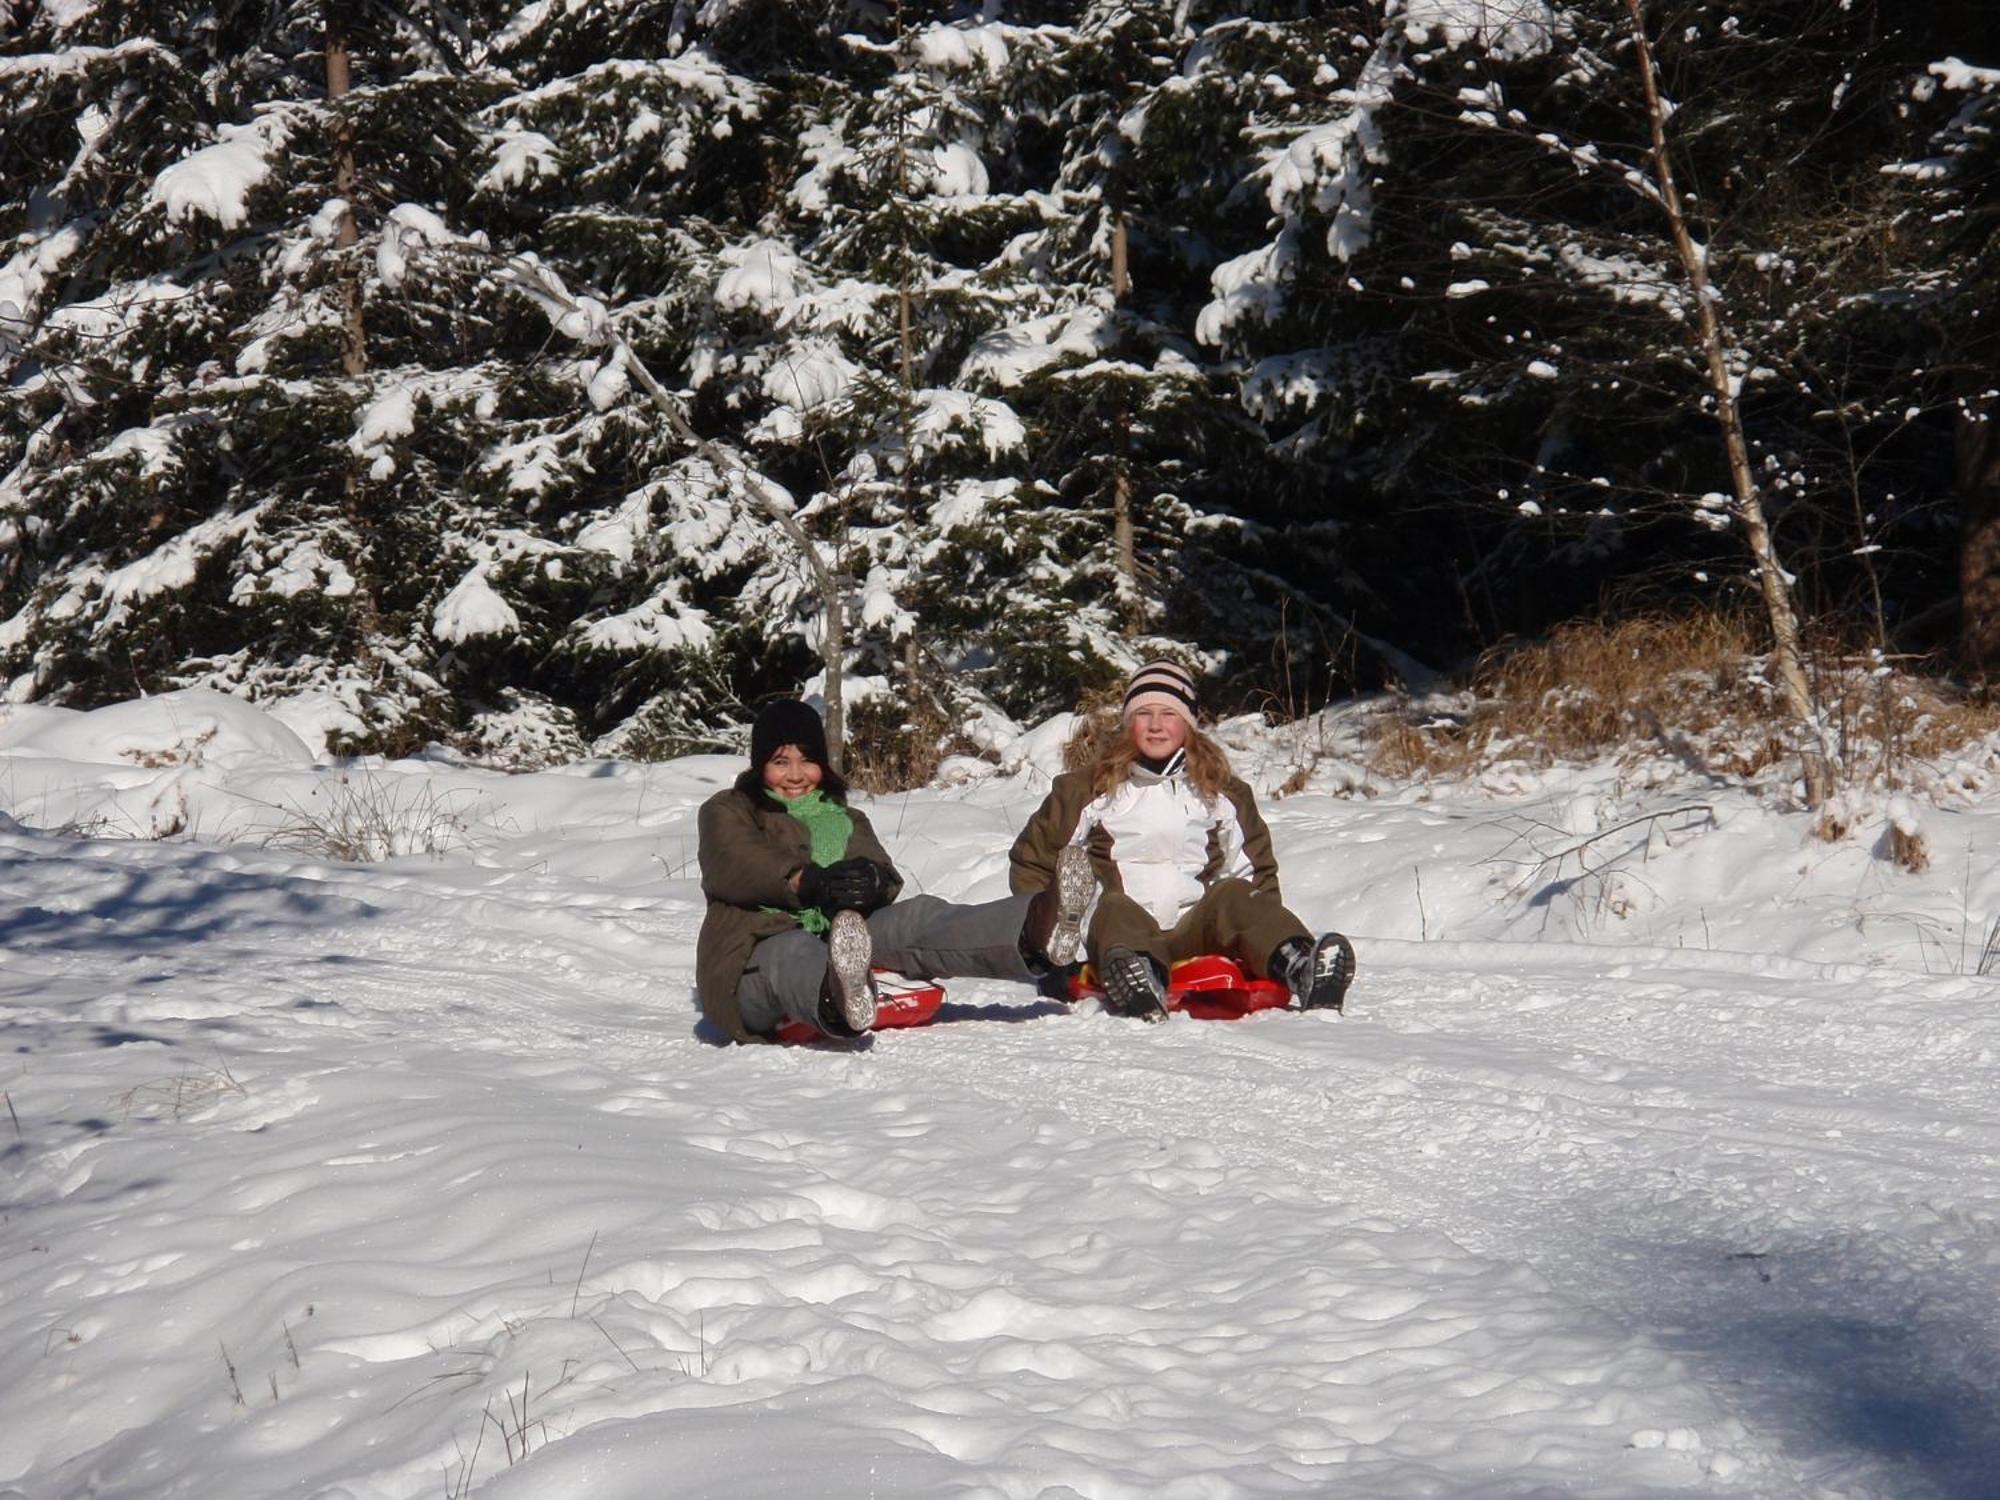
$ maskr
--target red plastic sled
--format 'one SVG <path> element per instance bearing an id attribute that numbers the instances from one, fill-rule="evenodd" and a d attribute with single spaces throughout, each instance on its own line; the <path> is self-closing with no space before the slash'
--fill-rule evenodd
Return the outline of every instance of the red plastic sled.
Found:
<path id="1" fill-rule="evenodd" d="M 1287 986 L 1275 980 L 1251 978 L 1235 960 L 1220 955 L 1204 955 L 1174 963 L 1169 975 L 1166 1008 L 1202 1020 L 1237 1020 L 1256 1011 L 1289 1008 L 1293 998 Z M 1071 999 L 1102 999 L 1104 993 L 1088 964 L 1071 980 Z"/>
<path id="2" fill-rule="evenodd" d="M 933 982 L 914 981 L 886 971 L 876 970 L 877 1003 L 874 1031 L 924 1025 L 934 1018 L 945 998 L 945 988 Z M 823 1033 L 803 1021 L 785 1021 L 774 1034 L 780 1043 L 796 1045 L 831 1040 Z"/>

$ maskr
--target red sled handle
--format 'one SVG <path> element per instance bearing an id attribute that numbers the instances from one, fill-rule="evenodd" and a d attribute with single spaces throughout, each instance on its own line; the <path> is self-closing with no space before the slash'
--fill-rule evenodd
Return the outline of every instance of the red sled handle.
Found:
<path id="1" fill-rule="evenodd" d="M 1289 988 L 1278 981 L 1250 977 L 1238 962 L 1224 955 L 1202 955 L 1175 963 L 1169 972 L 1166 1007 L 1198 1019 L 1239 1019 L 1255 1011 L 1286 1008 L 1293 1002 Z M 1102 999 L 1103 991 L 1091 966 L 1085 964 L 1071 980 L 1071 999 Z"/>
<path id="2" fill-rule="evenodd" d="M 876 1018 L 872 1031 L 925 1025 L 935 1017 L 945 998 L 944 986 L 930 982 L 912 981 L 879 969 L 875 972 L 877 991 Z M 781 1044 L 796 1045 L 828 1040 L 824 1033 L 803 1021 L 787 1020 L 778 1027 L 773 1036 Z"/>

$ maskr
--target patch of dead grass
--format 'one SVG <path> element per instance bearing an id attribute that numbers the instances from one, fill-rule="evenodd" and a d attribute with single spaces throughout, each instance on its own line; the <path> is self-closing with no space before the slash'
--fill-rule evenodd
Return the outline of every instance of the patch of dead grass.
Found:
<path id="1" fill-rule="evenodd" d="M 1891 824 L 1888 835 L 1889 852 L 1892 862 L 1898 867 L 1911 874 L 1920 873 L 1929 868 L 1932 861 L 1927 839 L 1921 831 L 1907 828 L 1899 824 Z"/>
<path id="2" fill-rule="evenodd" d="M 859 790 L 878 795 L 929 785 L 934 781 L 944 760 L 951 755 L 979 755 L 979 746 L 957 733 L 942 707 L 927 698 L 913 709 L 882 699 L 870 699 L 849 707 L 847 721 L 847 738 L 842 761 L 842 775 Z"/>
<path id="3" fill-rule="evenodd" d="M 1796 757 L 1764 670 L 1766 658 L 1759 629 L 1745 617 L 1709 612 L 1572 623 L 1542 641 L 1498 647 L 1480 661 L 1464 691 L 1455 698 L 1397 702 L 1379 713 L 1367 731 L 1369 768 L 1384 777 L 1414 779 L 1472 774 L 1505 760 L 1543 765 L 1670 755 L 1705 773 L 1749 780 Z M 1813 658 L 1814 685 L 1840 765 L 1900 785 L 1903 767 L 1915 760 L 1934 760 L 2000 731 L 2000 705 L 1979 701 L 1938 680 L 1896 669 L 1868 656 L 1821 650 Z"/>

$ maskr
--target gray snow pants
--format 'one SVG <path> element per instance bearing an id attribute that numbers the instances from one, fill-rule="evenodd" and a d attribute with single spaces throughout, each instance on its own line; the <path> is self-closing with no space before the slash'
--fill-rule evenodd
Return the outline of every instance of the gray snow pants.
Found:
<path id="1" fill-rule="evenodd" d="M 920 895 L 883 907 L 868 918 L 875 966 L 915 979 L 996 978 L 1034 984 L 1038 977 L 1021 956 L 1020 939 L 1031 896 L 1021 895 L 975 905 L 953 903 L 934 896 Z M 738 1002 L 747 1029 L 766 1035 L 787 1019 L 817 1026 L 818 1002 L 827 965 L 827 946 L 822 938 L 796 929 L 758 941 L 739 986 Z"/>

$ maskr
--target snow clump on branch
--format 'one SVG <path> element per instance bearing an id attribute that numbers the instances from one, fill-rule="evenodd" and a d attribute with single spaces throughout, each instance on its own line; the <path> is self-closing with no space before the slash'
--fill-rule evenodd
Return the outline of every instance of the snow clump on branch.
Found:
<path id="1" fill-rule="evenodd" d="M 715 305 L 722 311 L 753 310 L 773 316 L 795 301 L 809 280 L 795 253 L 781 242 L 765 239 L 739 249 L 733 247 L 723 252 L 722 260 L 730 267 L 718 280 L 714 294 Z"/>
<path id="2" fill-rule="evenodd" d="M 436 213 L 412 203 L 401 203 L 391 210 L 383 224 L 377 252 L 377 271 L 384 283 L 391 288 L 398 288 L 403 284 L 410 256 L 426 249 L 440 249 L 471 245 L 484 245 L 481 240 L 467 238 L 452 231 Z"/>
<path id="3" fill-rule="evenodd" d="M 1401 0 L 1403 28 L 1413 45 L 1426 46 L 1434 34 L 1447 46 L 1474 45 L 1496 59 L 1512 61 L 1543 56 L 1553 47 L 1558 21 L 1547 0 Z M 1392 3 L 1391 14 L 1399 7 Z"/>
<path id="4" fill-rule="evenodd" d="M 491 586 L 488 580 L 488 565 L 482 562 L 474 565 L 438 605 L 433 615 L 433 634 L 441 642 L 458 644 L 477 637 L 517 634 L 521 625 L 518 614 Z"/>
<path id="5" fill-rule="evenodd" d="M 200 215 L 213 219 L 225 230 L 236 230 L 247 220 L 249 195 L 266 181 L 270 173 L 269 155 L 287 145 L 293 126 L 287 113 L 274 111 L 247 125 L 222 125 L 217 132 L 217 143 L 198 149 L 162 171 L 149 188 L 147 203 L 162 205 L 170 222 L 181 223 Z"/>

